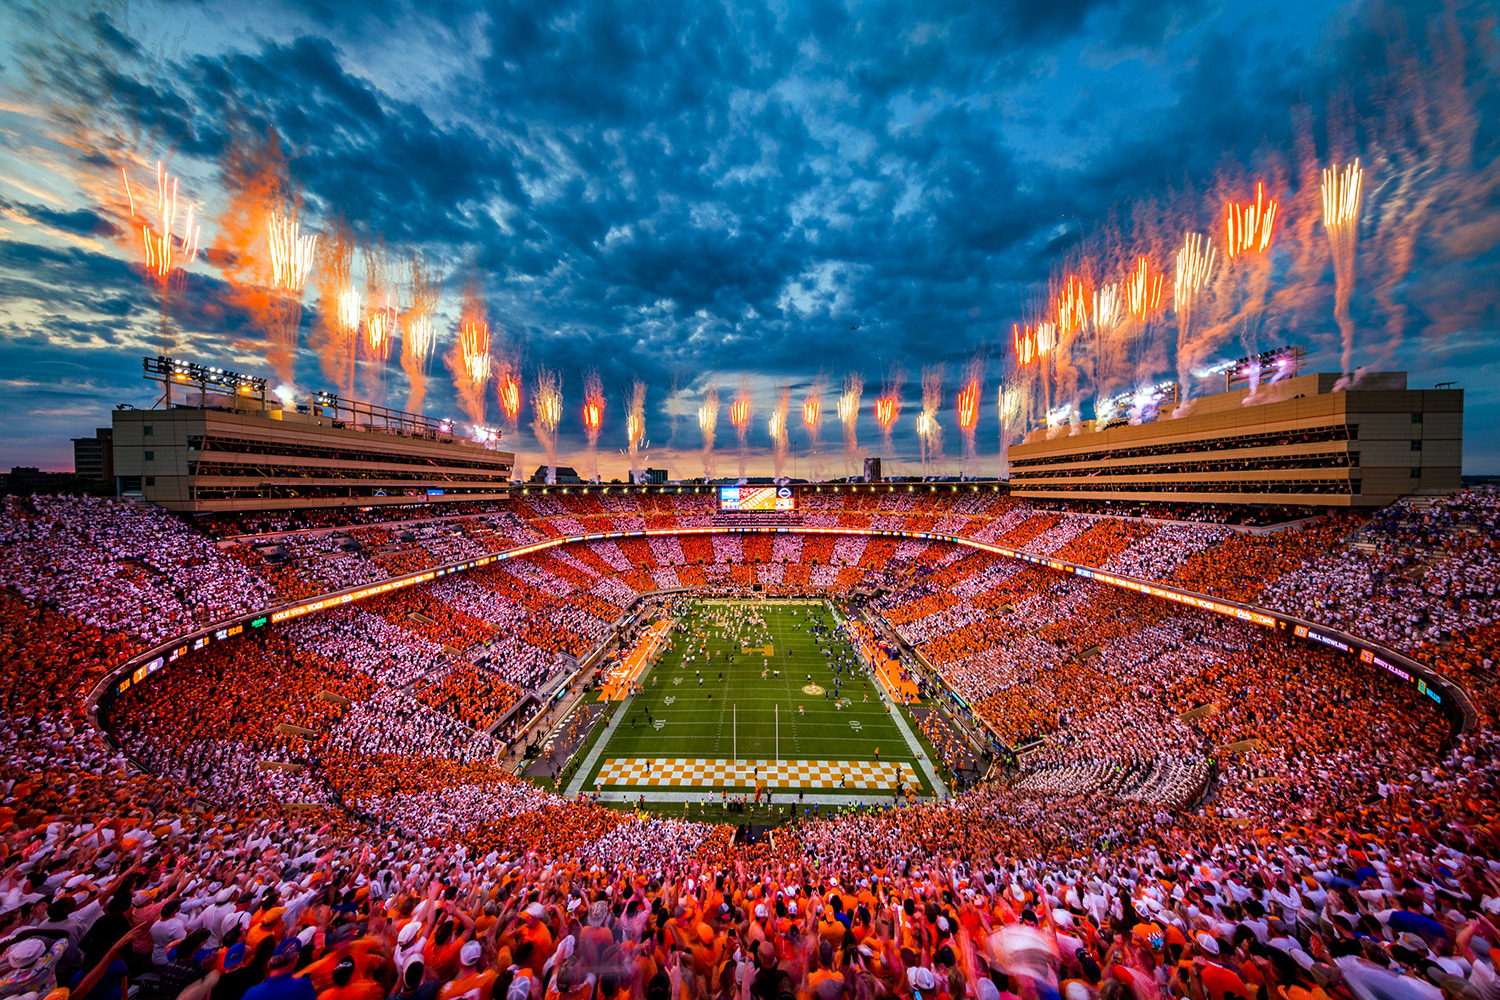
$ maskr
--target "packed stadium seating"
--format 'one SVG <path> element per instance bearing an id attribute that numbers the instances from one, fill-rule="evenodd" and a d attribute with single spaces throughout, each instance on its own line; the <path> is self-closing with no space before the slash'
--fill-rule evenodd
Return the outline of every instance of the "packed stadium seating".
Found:
<path id="1" fill-rule="evenodd" d="M 1025 503 L 991 492 L 828 492 L 803 493 L 803 526 L 932 533 L 985 542 L 1282 611 L 1383 642 L 1444 672 L 1468 692 L 1478 719 L 1463 733 L 1398 677 L 1288 635 L 949 541 L 859 535 L 669 535 L 572 542 L 295 619 L 189 654 L 122 694 L 95 730 L 83 701 L 108 672 L 160 642 L 227 618 L 540 540 L 590 533 L 710 527 L 713 498 L 700 493 L 535 494 L 440 519 L 307 514 L 228 518 L 204 530 L 135 503 L 46 497 L 7 500 L 0 514 L 0 670 L 4 693 L 0 996 L 45 996 L 59 983 L 92 1000 L 138 997 L 364 1000 L 368 995 L 594 999 L 951 997 L 1492 997 L 1500 994 L 1500 814 L 1494 669 L 1499 493 L 1406 501 L 1363 520 L 1350 514 L 1244 531 L 1261 518 L 1187 507 L 1149 511 Z M 853 810 L 781 828 L 773 843 L 740 844 L 731 826 L 641 816 L 556 795 L 511 776 L 496 756 L 534 706 L 529 698 L 601 644 L 641 594 L 677 587 L 728 592 L 874 594 L 866 610 L 928 660 L 992 734 L 1020 750 L 1014 767 L 954 797 L 899 809 Z"/>

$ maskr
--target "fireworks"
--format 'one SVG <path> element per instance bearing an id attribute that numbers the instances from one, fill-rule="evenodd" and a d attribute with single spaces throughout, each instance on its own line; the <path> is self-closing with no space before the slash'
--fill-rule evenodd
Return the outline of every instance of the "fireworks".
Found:
<path id="1" fill-rule="evenodd" d="M 1093 293 L 1092 323 L 1096 332 L 1102 332 L 1115 326 L 1121 318 L 1122 295 L 1120 284 L 1112 283 L 1101 287 Z"/>
<path id="2" fill-rule="evenodd" d="M 584 403 L 582 409 L 582 417 L 586 433 L 587 447 L 588 474 L 592 482 L 599 482 L 597 442 L 600 432 L 605 404 L 601 379 L 597 372 L 591 371 L 585 374 L 584 385 Z"/>
<path id="3" fill-rule="evenodd" d="M 788 423 L 787 418 L 790 402 L 790 389 L 782 386 L 777 392 L 775 406 L 768 425 L 773 445 L 774 476 L 778 479 L 783 478 L 788 447 Z"/>
<path id="4" fill-rule="evenodd" d="M 963 450 L 962 455 L 963 465 L 960 470 L 961 477 L 966 474 L 969 461 L 977 458 L 975 439 L 984 374 L 984 357 L 975 355 L 966 365 L 963 383 L 956 397 L 956 413 L 961 436 Z"/>
<path id="5" fill-rule="evenodd" d="M 434 341 L 433 327 L 430 318 L 426 316 L 411 317 L 406 329 L 404 341 L 407 351 L 417 359 L 425 360 L 430 354 Z"/>
<path id="6" fill-rule="evenodd" d="M 892 433 L 898 419 L 902 404 L 901 393 L 904 380 L 904 373 L 899 366 L 893 364 L 888 370 L 882 382 L 882 391 L 875 404 L 875 416 L 882 433 L 884 453 L 893 458 Z"/>
<path id="7" fill-rule="evenodd" d="M 538 369 L 536 387 L 533 394 L 533 415 L 532 429 L 542 447 L 546 457 L 548 484 L 556 481 L 556 432 L 562 416 L 562 401 L 557 373 L 546 369 Z"/>
<path id="8" fill-rule="evenodd" d="M 1146 257 L 1140 256 L 1126 283 L 1126 305 L 1128 313 L 1133 317 L 1141 320 L 1148 319 L 1160 310 L 1164 280 L 1164 276 L 1152 273 L 1150 265 Z"/>
<path id="9" fill-rule="evenodd" d="M 471 271 L 466 278 L 460 306 L 457 332 L 444 359 L 453 381 L 459 403 L 474 426 L 485 425 L 488 400 L 488 383 L 492 372 L 491 331 L 487 316 L 488 306 L 480 291 L 481 281 L 478 271 Z"/>
<path id="10" fill-rule="evenodd" d="M 352 284 L 339 291 L 337 306 L 337 313 L 338 321 L 347 331 L 357 331 L 361 325 L 361 299 L 359 291 Z"/>
<path id="11" fill-rule="evenodd" d="M 1329 242 L 1335 270 L 1335 317 L 1341 331 L 1342 349 L 1342 372 L 1347 376 L 1351 374 L 1354 328 L 1350 310 L 1354 279 L 1363 174 L 1356 159 L 1341 171 L 1336 165 L 1323 170 L 1321 188 L 1324 226 Z"/>
<path id="12" fill-rule="evenodd" d="M 635 378 L 632 384 L 626 421 L 627 439 L 627 451 L 630 469 L 630 481 L 635 484 L 641 481 L 639 451 L 645 444 L 645 407 L 646 385 L 641 379 Z"/>
<path id="13" fill-rule="evenodd" d="M 507 420 L 514 424 L 518 417 L 521 406 L 521 384 L 507 365 L 507 369 L 497 383 L 497 394 L 504 414 Z"/>
<path id="14" fill-rule="evenodd" d="M 979 406 L 980 388 L 976 381 L 970 381 L 960 391 L 957 396 L 957 415 L 960 428 L 967 432 L 972 432 L 977 424 Z"/>
<path id="15" fill-rule="evenodd" d="M 1177 251 L 1174 288 L 1174 308 L 1181 314 L 1186 313 L 1194 297 L 1209 281 L 1215 261 L 1215 249 L 1201 234 L 1191 233 L 1185 237 L 1184 245 Z"/>
<path id="16" fill-rule="evenodd" d="M 1089 295 L 1081 279 L 1076 275 L 1069 275 L 1056 301 L 1057 325 L 1060 332 L 1065 335 L 1080 330 L 1087 323 L 1089 315 Z"/>
<path id="17" fill-rule="evenodd" d="M 713 452 L 720 406 L 720 396 L 717 381 L 710 381 L 704 393 L 703 400 L 698 411 L 698 423 L 702 438 L 702 465 L 705 479 L 711 478 L 714 470 Z"/>
<path id="18" fill-rule="evenodd" d="M 348 398 L 355 397 L 355 376 L 363 337 L 362 294 L 353 277 L 356 248 L 352 231 L 345 219 L 334 217 L 318 245 L 319 259 L 317 269 L 319 308 L 311 343 L 316 351 L 324 374 L 337 385 L 342 395 Z"/>
<path id="19" fill-rule="evenodd" d="M 858 450 L 857 433 L 860 403 L 864 385 L 863 377 L 857 373 L 851 372 L 844 377 L 843 390 L 838 400 L 837 411 L 842 426 L 847 475 L 857 458 Z"/>
<path id="20" fill-rule="evenodd" d="M 424 403 L 429 362 L 436 338 L 432 317 L 439 302 L 439 279 L 434 269 L 430 268 L 421 254 L 413 251 L 407 261 L 408 290 L 411 304 L 402 319 L 403 330 L 401 364 L 408 381 L 407 409 L 419 413 Z"/>
<path id="21" fill-rule="evenodd" d="M 385 305 L 370 310 L 365 320 L 366 342 L 370 356 L 383 360 L 389 357 L 390 341 L 395 331 L 397 316 L 396 309 L 387 301 Z"/>
<path id="22" fill-rule="evenodd" d="M 942 451 L 942 428 L 937 418 L 942 402 L 944 366 L 940 364 L 923 368 L 921 377 L 922 399 L 922 409 L 917 422 L 921 453 L 923 476 L 927 475 L 927 460 L 940 456 Z"/>
<path id="23" fill-rule="evenodd" d="M 270 253 L 272 287 L 279 290 L 298 293 L 302 291 L 311 272 L 316 248 L 317 236 L 301 236 L 299 223 L 295 219 L 273 211 L 269 215 L 268 232 L 268 242 Z"/>
<path id="24" fill-rule="evenodd" d="M 815 396 L 806 399 L 803 405 L 803 422 L 810 432 L 816 432 L 820 424 L 821 410 L 821 401 Z"/>
<path id="25" fill-rule="evenodd" d="M 1362 182 L 1362 172 L 1357 159 L 1340 173 L 1336 166 L 1327 168 L 1323 171 L 1321 188 L 1324 226 L 1331 230 L 1357 222 L 1360 210 Z"/>
<path id="26" fill-rule="evenodd" d="M 488 323 L 482 319 L 468 319 L 461 323 L 459 334 L 459 350 L 462 360 L 462 371 L 464 376 L 473 387 L 482 388 L 489 378 L 491 365 L 490 346 L 490 332 Z"/>
<path id="27" fill-rule="evenodd" d="M 178 180 L 166 172 L 159 160 L 156 165 L 157 196 L 155 225 L 138 211 L 125 166 L 120 167 L 121 177 L 128 203 L 131 225 L 138 230 L 143 267 L 158 281 L 160 297 L 161 350 L 169 354 L 173 346 L 169 333 L 169 303 L 172 292 L 174 265 L 174 252 L 180 256 L 184 265 L 196 260 L 201 228 L 195 221 L 196 207 L 191 205 L 187 206 L 181 230 L 177 230 L 179 208 L 178 203 Z"/>
<path id="28" fill-rule="evenodd" d="M 1265 200 L 1264 183 L 1257 183 L 1255 203 L 1242 205 L 1232 202 L 1226 207 L 1226 252 L 1230 258 L 1247 253 L 1264 253 L 1271 244 L 1278 205 L 1276 200 Z"/>
<path id="29" fill-rule="evenodd" d="M 1028 365 L 1050 351 L 1057 344 L 1057 326 L 1050 322 L 1041 322 L 1037 326 L 1013 324 L 1013 342 L 1017 363 L 1022 366 Z"/>
<path id="30" fill-rule="evenodd" d="M 747 381 L 742 378 L 735 398 L 730 408 L 730 420 L 736 431 L 738 448 L 739 468 L 739 479 L 745 479 L 748 456 L 748 435 L 752 417 L 752 404 Z"/>
<path id="31" fill-rule="evenodd" d="M 556 376 L 549 373 L 544 373 L 552 377 L 552 385 L 539 383 L 536 393 L 536 417 L 544 426 L 555 430 L 561 419 L 561 397 L 556 384 Z"/>
<path id="32" fill-rule="evenodd" d="M 128 202 L 130 217 L 140 230 L 144 266 L 164 280 L 173 269 L 174 244 L 187 264 L 196 260 L 201 227 L 195 224 L 195 206 L 187 206 L 182 230 L 174 235 L 178 213 L 178 180 L 166 172 L 159 160 L 156 165 L 157 199 L 155 228 L 142 216 L 137 223 L 137 208 L 126 170 L 121 166 L 121 176 Z"/>
<path id="33" fill-rule="evenodd" d="M 582 413 L 585 426 L 591 435 L 596 435 L 601 426 L 603 408 L 602 404 L 590 401 L 584 404 Z"/>

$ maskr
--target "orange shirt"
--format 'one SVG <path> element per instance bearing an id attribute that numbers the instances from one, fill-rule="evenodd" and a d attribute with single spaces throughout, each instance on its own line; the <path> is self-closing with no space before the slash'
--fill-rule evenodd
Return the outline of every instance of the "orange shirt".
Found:
<path id="1" fill-rule="evenodd" d="M 342 987 L 331 987 L 327 990 L 318 993 L 318 1000 L 384 1000 L 385 992 L 379 983 L 370 979 L 353 978 L 349 983 Z"/>
<path id="2" fill-rule="evenodd" d="M 490 1000 L 494 983 L 498 977 L 498 973 L 494 969 L 481 972 L 477 971 L 469 975 L 445 984 L 439 992 L 439 1000 L 456 1000 L 456 998 L 472 998 L 472 1000 Z"/>

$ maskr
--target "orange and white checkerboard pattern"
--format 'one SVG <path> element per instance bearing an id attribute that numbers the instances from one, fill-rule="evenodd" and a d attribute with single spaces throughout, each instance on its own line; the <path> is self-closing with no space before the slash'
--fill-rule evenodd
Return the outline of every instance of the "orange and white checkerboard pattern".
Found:
<path id="1" fill-rule="evenodd" d="M 603 786 L 624 786 L 674 788 L 755 787 L 836 790 L 893 790 L 898 780 L 909 789 L 919 784 L 911 763 L 861 760 L 749 760 L 666 758 L 606 759 L 596 779 Z"/>

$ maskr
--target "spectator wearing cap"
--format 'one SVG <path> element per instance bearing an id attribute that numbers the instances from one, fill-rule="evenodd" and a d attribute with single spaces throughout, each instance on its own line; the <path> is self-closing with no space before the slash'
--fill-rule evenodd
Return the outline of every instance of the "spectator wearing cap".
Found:
<path id="1" fill-rule="evenodd" d="M 1239 974 L 1220 961 L 1221 948 L 1218 940 L 1207 932 L 1198 932 L 1193 940 L 1200 959 L 1195 964 L 1206 1000 L 1223 1000 L 1229 995 L 1244 998 L 1250 995 L 1249 988 Z"/>
<path id="2" fill-rule="evenodd" d="M 375 979 L 360 974 L 359 964 L 353 955 L 347 954 L 340 958 L 333 968 L 329 987 L 317 993 L 318 1000 L 383 1000 L 386 991 Z"/>
<path id="3" fill-rule="evenodd" d="M 28 937 L 12 944 L 3 954 L 4 970 L 0 974 L 0 998 L 21 996 L 30 993 L 44 996 L 56 987 L 56 969 L 68 946 L 65 938 L 50 942 L 38 937 Z"/>
<path id="4" fill-rule="evenodd" d="M 491 1000 L 491 996 L 498 973 L 496 969 L 483 967 L 484 946 L 477 940 L 471 940 L 464 943 L 460 951 L 459 967 L 456 976 L 441 988 L 438 1000 Z"/>
<path id="5" fill-rule="evenodd" d="M 396 987 L 387 1000 L 435 1000 L 442 985 L 435 980 L 426 979 L 426 971 L 419 952 L 411 955 L 399 966 L 400 974 Z"/>
<path id="6" fill-rule="evenodd" d="M 265 980 L 247 990 L 244 995 L 244 1000 L 316 1000 L 317 994 L 311 979 L 294 976 L 301 951 L 301 942 L 295 937 L 286 940 L 277 945 L 271 955 Z"/>

